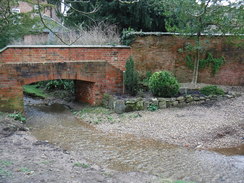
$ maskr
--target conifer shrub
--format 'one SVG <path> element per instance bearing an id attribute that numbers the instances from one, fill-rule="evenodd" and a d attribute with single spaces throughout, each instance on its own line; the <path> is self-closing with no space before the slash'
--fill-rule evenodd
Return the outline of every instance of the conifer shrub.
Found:
<path id="1" fill-rule="evenodd" d="M 170 72 L 166 71 L 159 71 L 161 72 L 157 72 L 153 73 L 149 80 L 149 88 L 154 96 L 161 97 L 172 97 L 179 93 L 179 84 L 177 80 Z"/>
<path id="2" fill-rule="evenodd" d="M 125 77 L 124 79 L 126 91 L 131 95 L 134 96 L 137 94 L 138 90 L 138 84 L 139 80 L 138 73 L 135 69 L 134 66 L 134 61 L 132 57 L 131 57 L 127 60 L 126 65 Z"/>
<path id="3" fill-rule="evenodd" d="M 200 92 L 203 94 L 208 96 L 209 95 L 223 95 L 226 93 L 223 91 L 224 90 L 214 85 L 213 86 L 209 85 L 211 86 L 206 86 L 200 89 Z"/>

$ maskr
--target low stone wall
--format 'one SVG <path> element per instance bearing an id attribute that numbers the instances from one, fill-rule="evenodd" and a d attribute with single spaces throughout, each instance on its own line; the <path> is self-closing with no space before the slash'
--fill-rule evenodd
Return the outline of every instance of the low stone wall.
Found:
<path id="1" fill-rule="evenodd" d="M 220 96 L 215 95 L 203 96 L 190 95 L 180 96 L 176 98 L 135 98 L 119 99 L 118 97 L 106 94 L 103 99 L 103 106 L 110 109 L 114 110 L 116 113 L 120 114 L 126 112 L 138 111 L 143 110 L 148 110 L 153 108 L 154 107 L 157 109 L 163 109 L 173 107 L 182 107 L 192 105 L 197 105 L 207 103 L 211 103 L 217 101 L 234 98 L 240 96 L 239 94 L 231 93 L 227 93 L 226 95 Z"/>

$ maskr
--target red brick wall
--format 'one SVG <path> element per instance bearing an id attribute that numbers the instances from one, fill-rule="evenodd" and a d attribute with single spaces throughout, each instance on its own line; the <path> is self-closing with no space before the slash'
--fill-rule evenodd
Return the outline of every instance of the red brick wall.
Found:
<path id="1" fill-rule="evenodd" d="M 3 51 L 0 55 L 0 62 L 6 63 L 13 62 L 28 62 L 26 63 L 35 62 L 45 62 L 49 61 L 54 62 L 60 62 L 81 61 L 79 62 L 90 60 L 104 60 L 113 65 L 121 70 L 125 70 L 125 63 L 127 59 L 131 53 L 129 47 L 118 47 L 120 48 L 112 47 L 55 47 L 17 47 L 10 47 Z"/>
<path id="2" fill-rule="evenodd" d="M 184 59 L 182 59 L 186 56 L 178 52 L 179 48 L 182 48 L 187 42 L 194 43 L 194 39 L 188 39 L 183 37 L 168 35 L 164 35 L 156 36 L 151 35 L 149 36 L 138 36 L 132 45 L 132 54 L 135 60 L 136 67 L 140 72 L 145 73 L 148 71 L 168 70 L 174 73 L 174 74 L 180 82 L 190 82 L 192 78 L 192 71 L 186 65 Z M 243 47 L 238 47 L 232 44 L 228 43 L 228 38 L 224 37 L 216 37 L 209 39 L 205 37 L 201 39 L 205 41 L 205 45 L 208 51 L 214 54 L 214 56 L 219 57 L 224 56 L 226 63 L 219 71 L 214 77 L 211 73 L 211 67 L 200 71 L 199 76 L 198 82 L 213 84 L 232 85 L 244 85 L 244 51 Z"/>
<path id="3" fill-rule="evenodd" d="M 23 109 L 23 95 L 22 86 L 31 83 L 45 80 L 64 79 L 69 79 L 76 80 L 75 84 L 76 90 L 76 98 L 80 101 L 87 102 L 93 105 L 98 105 L 101 101 L 104 93 L 121 93 L 122 91 L 123 71 L 125 67 L 125 63 L 130 55 L 130 48 L 84 48 L 59 48 L 61 49 L 53 48 L 39 48 L 32 48 L 9 48 L 0 53 L 0 110 L 5 111 L 15 111 L 13 110 L 22 111 Z"/>

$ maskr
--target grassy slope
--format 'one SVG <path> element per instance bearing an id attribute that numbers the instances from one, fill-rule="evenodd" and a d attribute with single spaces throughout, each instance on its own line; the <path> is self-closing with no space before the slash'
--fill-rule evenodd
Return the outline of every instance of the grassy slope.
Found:
<path id="1" fill-rule="evenodd" d="M 37 87 L 37 85 L 25 85 L 23 86 L 24 90 L 24 93 L 28 95 L 36 97 L 43 98 L 44 98 L 48 96 L 44 93 L 43 89 Z"/>

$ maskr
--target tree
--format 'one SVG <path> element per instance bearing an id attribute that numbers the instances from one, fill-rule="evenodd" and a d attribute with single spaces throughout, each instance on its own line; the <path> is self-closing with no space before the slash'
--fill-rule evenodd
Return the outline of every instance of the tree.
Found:
<path id="1" fill-rule="evenodd" d="M 196 43 L 194 48 L 196 52 L 193 75 L 192 83 L 197 84 L 200 55 L 200 52 L 202 48 L 201 41 L 201 36 L 206 35 L 211 36 L 215 34 L 223 35 L 227 34 L 231 34 L 235 35 L 244 33 L 244 12 L 243 10 L 244 6 L 241 0 L 232 1 L 228 0 L 222 1 L 224 0 L 159 0 L 158 5 L 162 7 L 163 13 L 166 17 L 166 27 L 167 31 L 181 33 L 186 36 L 195 36 L 196 40 Z"/>
<path id="2" fill-rule="evenodd" d="M 14 7 L 18 4 L 18 0 L 1 0 L 0 3 L 0 48 L 4 47 L 12 41 L 21 38 L 25 35 L 27 34 L 34 33 L 40 30 L 41 29 L 37 26 L 34 27 L 34 26 L 38 20 L 37 16 L 36 18 L 31 16 L 31 12 L 27 13 L 16 13 L 12 12 L 12 7 Z"/>
<path id="3" fill-rule="evenodd" d="M 154 0 L 90 0 L 89 3 L 79 2 L 71 2 L 70 6 L 73 7 L 69 9 L 69 10 L 65 19 L 65 24 L 71 26 L 75 27 L 81 25 L 90 27 L 101 22 L 106 22 L 112 24 L 116 24 L 121 30 L 125 28 L 133 28 L 134 30 L 153 31 L 165 31 L 164 21 L 164 17 L 154 4 L 153 5 Z M 82 14 L 82 12 L 93 12 L 92 14 L 86 15 Z M 92 10 L 96 9 L 96 11 Z"/>
<path id="4" fill-rule="evenodd" d="M 134 67 L 134 61 L 132 57 L 131 57 L 127 60 L 125 68 L 126 66 L 125 76 L 124 74 L 125 78 L 124 80 L 125 84 L 125 87 L 128 93 L 132 95 L 133 96 L 135 96 L 137 94 L 138 90 L 138 74 Z"/>

